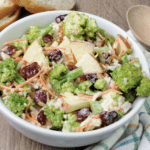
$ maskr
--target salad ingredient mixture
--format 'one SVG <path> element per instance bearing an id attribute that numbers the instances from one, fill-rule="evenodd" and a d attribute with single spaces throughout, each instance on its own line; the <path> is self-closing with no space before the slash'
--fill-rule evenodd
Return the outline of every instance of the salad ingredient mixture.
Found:
<path id="1" fill-rule="evenodd" d="M 133 103 L 137 96 L 144 97 L 150 96 L 150 81 L 144 74 L 139 60 L 132 55 L 132 48 L 127 39 L 118 34 L 116 38 L 112 35 L 106 34 L 104 29 L 99 28 L 95 19 L 91 18 L 84 14 L 80 14 L 76 12 L 71 12 L 66 14 L 56 17 L 55 21 L 43 29 L 35 26 L 31 26 L 29 31 L 19 39 L 13 41 L 5 42 L 4 46 L 1 50 L 0 67 L 0 89 L 2 94 L 1 99 L 12 112 L 23 119 L 33 124 L 43 128 L 65 132 L 83 132 L 98 129 L 109 125 L 117 121 L 127 113 L 130 111 Z"/>

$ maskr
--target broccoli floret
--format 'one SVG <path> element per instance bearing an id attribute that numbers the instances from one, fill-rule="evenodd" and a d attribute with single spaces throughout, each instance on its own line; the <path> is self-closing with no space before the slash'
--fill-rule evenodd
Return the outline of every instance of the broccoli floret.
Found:
<path id="1" fill-rule="evenodd" d="M 106 33 L 104 29 L 98 28 L 98 32 L 104 37 L 105 37 Z"/>
<path id="2" fill-rule="evenodd" d="M 15 59 L 12 58 L 8 58 L 3 61 L 2 62 L 0 65 L 0 83 L 3 84 L 7 84 L 5 83 L 10 82 L 14 80 L 19 84 L 25 82 L 25 80 L 21 77 L 19 73 L 18 74 L 16 67 L 17 69 L 17 62 L 13 60 Z M 30 88 L 28 87 L 30 86 L 27 85 L 23 86 L 23 88 Z"/>
<path id="3" fill-rule="evenodd" d="M 62 87 L 63 83 L 67 82 L 71 82 L 79 76 L 83 74 L 82 68 L 80 67 L 74 70 L 70 71 L 69 72 L 68 67 L 62 64 L 56 64 L 54 67 L 54 68 L 50 73 L 49 81 L 54 90 L 59 93 L 62 89 Z"/>
<path id="4" fill-rule="evenodd" d="M 111 61 L 111 57 L 109 57 L 110 53 L 109 55 L 109 50 L 107 46 L 103 46 L 105 47 L 102 47 L 98 49 L 96 49 L 96 53 L 98 53 L 98 55 L 99 61 L 103 64 L 112 62 Z M 107 59 L 106 60 L 106 58 L 107 58 Z"/>
<path id="5" fill-rule="evenodd" d="M 128 57 L 127 59 L 127 54 L 125 53 L 121 58 L 121 63 L 124 64 L 129 62 Z"/>
<path id="6" fill-rule="evenodd" d="M 44 112 L 47 117 L 48 117 L 52 124 L 52 129 L 61 129 L 63 125 L 63 111 L 62 111 L 58 108 L 57 108 L 53 105 L 49 106 L 47 104 L 44 108 Z"/>
<path id="7" fill-rule="evenodd" d="M 81 35 L 74 35 L 73 38 L 75 40 L 79 40 L 84 41 L 85 40 L 85 36 Z"/>
<path id="8" fill-rule="evenodd" d="M 106 34 L 105 30 L 100 28 L 98 28 L 98 32 L 97 33 L 99 32 L 104 38 L 105 36 L 105 42 L 106 46 L 108 41 L 111 45 L 115 42 L 115 40 L 114 36 L 110 34 Z M 99 36 L 98 34 L 97 36 Z"/>
<path id="9" fill-rule="evenodd" d="M 98 79 L 94 84 L 94 86 L 95 88 L 103 91 L 106 90 L 107 83 L 106 80 L 102 79 Z"/>
<path id="10" fill-rule="evenodd" d="M 105 37 L 105 43 L 106 45 L 108 41 L 111 45 L 115 42 L 115 39 L 113 35 L 106 34 Z"/>
<path id="11" fill-rule="evenodd" d="M 62 64 L 57 64 L 53 67 L 55 68 L 50 72 L 50 77 L 56 79 L 57 79 L 61 76 L 65 75 L 69 72 L 68 67 Z"/>
<path id="12" fill-rule="evenodd" d="M 16 78 L 16 72 L 17 62 L 15 62 L 13 58 L 8 58 L 3 61 L 2 62 L 0 65 L 0 81 L 3 85 L 4 84 L 8 82 L 10 82 Z"/>
<path id="13" fill-rule="evenodd" d="M 74 92 L 75 94 L 80 93 L 84 94 L 93 95 L 96 93 L 94 92 L 89 88 L 94 84 L 90 81 L 85 81 L 83 82 L 82 82 L 78 85 L 78 89 L 77 87 Z"/>
<path id="14" fill-rule="evenodd" d="M 85 33 L 84 28 L 85 27 L 88 20 L 88 16 L 87 16 L 84 14 L 80 14 L 76 12 L 70 12 L 66 18 L 64 23 L 63 26 L 63 30 L 65 35 L 69 38 L 71 38 L 71 35 L 75 36 L 79 35 L 83 35 Z"/>
<path id="15" fill-rule="evenodd" d="M 95 38 L 96 34 L 96 33 L 99 29 L 95 19 L 92 19 L 88 20 L 88 16 L 84 14 L 80 14 L 75 12 L 70 12 L 72 13 L 69 13 L 64 22 L 63 25 L 64 34 L 69 38 L 71 38 L 71 35 L 73 35 L 75 40 L 83 40 L 86 38 L 82 35 L 86 34 L 89 38 Z"/>
<path id="16" fill-rule="evenodd" d="M 35 26 L 31 26 L 30 29 L 29 34 L 28 34 L 25 36 L 27 39 L 30 45 L 34 40 L 35 40 L 39 38 L 40 37 L 42 37 L 50 32 L 53 28 L 51 24 L 50 25 L 43 29 L 39 29 L 39 28 Z"/>
<path id="17" fill-rule="evenodd" d="M 23 48 L 23 46 L 28 46 L 28 44 L 27 40 L 23 40 L 25 41 L 13 42 L 12 41 L 10 45 L 14 45 L 17 49 L 18 50 L 22 50 Z"/>
<path id="18" fill-rule="evenodd" d="M 124 98 L 125 96 L 125 101 L 131 102 L 131 103 L 135 100 L 136 96 L 136 92 L 135 89 L 131 89 L 130 91 L 129 89 L 127 93 L 123 93 Z"/>
<path id="19" fill-rule="evenodd" d="M 113 100 L 117 102 L 118 102 L 118 100 L 121 95 L 118 94 L 114 92 L 110 92 L 110 95 Z"/>
<path id="20" fill-rule="evenodd" d="M 76 132 L 76 130 L 80 125 L 80 123 L 76 121 L 76 116 L 77 118 L 76 114 L 70 113 L 65 116 L 67 116 L 65 121 L 63 127 L 62 131 L 71 132 Z"/>
<path id="21" fill-rule="evenodd" d="M 92 112 L 96 115 L 101 113 L 103 110 L 102 106 L 101 108 L 101 103 L 104 101 L 102 100 L 98 101 L 91 101 L 90 103 Z"/>
<path id="22" fill-rule="evenodd" d="M 90 21 L 87 22 L 86 26 L 85 31 L 88 37 L 92 38 L 96 36 L 95 35 L 98 30 L 98 26 L 95 19 L 91 18 Z"/>
<path id="23" fill-rule="evenodd" d="M 127 63 L 123 64 L 123 65 L 116 68 L 111 74 L 113 79 L 116 83 L 119 88 L 124 92 L 127 93 L 128 91 L 129 90 L 136 87 L 138 83 L 139 83 L 143 76 L 142 77 L 142 73 L 139 67 L 138 69 L 135 65 L 128 63 Z"/>
<path id="24" fill-rule="evenodd" d="M 140 96 L 146 97 L 150 96 L 150 81 L 145 75 L 141 81 L 140 80 L 140 84 L 136 89 L 137 95 Z"/>
<path id="25" fill-rule="evenodd" d="M 136 67 L 141 69 L 141 65 L 138 59 L 139 58 L 136 58 L 137 60 L 134 64 Z"/>
<path id="26" fill-rule="evenodd" d="M 66 92 L 69 93 L 73 93 L 75 89 L 75 87 L 73 83 L 71 82 L 65 82 L 62 86 L 62 90 L 61 91 L 62 93 Z"/>
<path id="27" fill-rule="evenodd" d="M 22 116 L 23 112 L 26 108 L 29 102 L 29 100 L 23 96 L 18 93 L 12 93 L 10 94 L 4 98 L 4 102 L 9 109 L 18 116 Z M 35 105 L 34 104 L 33 100 L 30 105 L 31 106 Z"/>
<path id="28" fill-rule="evenodd" d="M 28 41 L 30 44 L 39 37 L 40 31 L 41 31 L 38 27 L 34 26 L 31 26 L 30 29 L 29 33 L 26 35 L 26 37 Z"/>

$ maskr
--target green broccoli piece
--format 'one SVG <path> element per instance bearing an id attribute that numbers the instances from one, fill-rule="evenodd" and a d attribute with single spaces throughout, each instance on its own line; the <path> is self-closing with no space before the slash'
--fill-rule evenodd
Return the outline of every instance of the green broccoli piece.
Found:
<path id="1" fill-rule="evenodd" d="M 138 83 L 139 83 L 143 76 L 142 77 L 142 73 L 141 71 L 139 67 L 138 69 L 135 65 L 128 63 L 127 63 L 123 64 L 123 65 L 116 68 L 111 74 L 112 77 L 114 81 L 115 81 L 117 85 L 123 92 L 127 93 L 128 91 L 129 90 L 136 87 Z"/>
<path id="2" fill-rule="evenodd" d="M 108 56 L 109 52 L 109 50 L 107 46 L 103 46 L 105 47 L 102 47 L 98 49 L 96 49 L 96 53 L 98 53 L 98 57 L 100 62 L 103 64 L 105 64 L 106 62 L 106 57 Z M 107 63 L 109 63 L 111 62 L 111 57 L 108 57 L 107 59 Z"/>
<path id="3" fill-rule="evenodd" d="M 26 108 L 29 102 L 29 100 L 23 96 L 18 93 L 12 93 L 10 94 L 3 99 L 4 101 L 4 102 L 9 109 L 18 116 L 21 117 L 23 113 L 23 112 Z M 30 105 L 30 107 L 34 105 L 34 104 L 33 100 Z"/>
<path id="4" fill-rule="evenodd" d="M 80 125 L 80 123 L 76 121 L 76 116 L 77 118 L 76 114 L 70 113 L 65 116 L 67 116 L 65 121 L 63 127 L 62 131 L 72 132 L 76 132 L 76 130 Z"/>
<path id="5" fill-rule="evenodd" d="M 48 106 L 47 104 L 44 108 L 44 112 L 47 117 L 48 117 L 52 124 L 52 129 L 60 129 L 60 131 L 63 125 L 63 111 L 62 111 L 58 108 L 57 107 L 56 109 L 54 105 Z"/>
<path id="6" fill-rule="evenodd" d="M 106 45 L 108 41 L 111 45 L 115 42 L 115 39 L 113 35 L 106 34 L 105 37 L 105 43 Z"/>
<path id="7" fill-rule="evenodd" d="M 16 67 L 17 69 L 17 65 L 18 63 L 12 58 L 8 58 L 3 61 L 2 62 L 0 65 L 0 83 L 3 84 L 7 84 L 5 83 L 10 82 L 14 80 L 19 84 L 25 82 L 25 80 L 21 77 L 19 73 L 18 74 Z M 23 86 L 23 88 L 30 88 L 28 87 L 30 86 L 27 85 Z"/>
<path id="8" fill-rule="evenodd" d="M 35 40 L 39 38 L 40 37 L 42 37 L 50 32 L 53 28 L 51 24 L 50 25 L 43 29 L 39 29 L 39 28 L 35 26 L 31 26 L 30 29 L 29 34 L 28 34 L 25 36 L 29 43 L 30 44 Z"/>
<path id="9" fill-rule="evenodd" d="M 75 36 L 79 35 L 83 35 L 85 33 L 84 28 L 85 27 L 88 20 L 88 16 L 87 16 L 84 14 L 80 14 L 76 12 L 70 12 L 65 20 L 65 22 L 63 24 L 63 30 L 65 35 L 69 38 L 71 38 L 71 35 Z"/>
<path id="10" fill-rule="evenodd" d="M 102 79 L 98 79 L 94 84 L 94 86 L 95 88 L 103 91 L 106 90 L 107 83 L 106 80 Z"/>
<path id="11" fill-rule="evenodd" d="M 124 64 L 129 62 L 128 57 L 127 59 L 127 54 L 125 53 L 121 58 L 121 63 Z"/>
<path id="12" fill-rule="evenodd" d="M 90 81 L 85 81 L 83 82 L 82 82 L 78 85 L 78 89 L 77 87 L 74 92 L 75 94 L 80 93 L 84 94 L 93 95 L 96 93 L 94 92 L 89 88 L 94 84 Z"/>
<path id="13" fill-rule="evenodd" d="M 41 31 L 39 35 L 39 37 L 43 37 L 44 35 L 48 34 L 52 31 L 53 27 L 51 23 L 50 25 L 43 29 L 41 29 Z"/>
<path id="14" fill-rule="evenodd" d="M 69 93 L 73 93 L 75 89 L 75 87 L 73 83 L 71 82 L 65 82 L 62 86 L 62 90 L 61 91 L 62 93 L 66 92 Z"/>
<path id="15" fill-rule="evenodd" d="M 98 28 L 98 32 L 104 37 L 105 37 L 106 33 L 104 29 Z"/>
<path id="16" fill-rule="evenodd" d="M 125 96 L 125 101 L 131 102 L 131 103 L 135 100 L 136 96 L 136 92 L 135 89 L 131 89 L 130 91 L 129 89 L 127 93 L 123 93 L 124 98 Z"/>
<path id="17" fill-rule="evenodd" d="M 30 29 L 29 33 L 25 36 L 29 43 L 30 45 L 34 40 L 38 39 L 39 35 L 40 35 L 40 31 L 41 31 L 38 27 L 34 26 L 31 26 Z"/>
<path id="18" fill-rule="evenodd" d="M 56 79 L 60 77 L 61 76 L 65 75 L 69 72 L 68 67 L 62 64 L 57 64 L 53 67 L 55 68 L 50 72 L 50 77 Z"/>
<path id="19" fill-rule="evenodd" d="M 138 59 L 139 58 L 135 58 L 138 60 L 134 63 L 133 63 L 136 67 L 141 69 L 141 65 Z"/>
<path id="20" fill-rule="evenodd" d="M 70 71 L 69 72 L 68 67 L 62 64 L 56 64 L 54 67 L 54 68 L 50 73 L 49 81 L 53 89 L 59 93 L 62 89 L 62 87 L 63 83 L 67 82 L 71 82 L 79 76 L 83 74 L 82 68 L 80 67 L 74 70 Z M 71 87 L 72 89 L 72 86 Z"/>
<path id="21" fill-rule="evenodd" d="M 102 106 L 101 108 L 101 103 L 104 101 L 102 100 L 98 101 L 91 101 L 90 103 L 91 107 L 90 107 L 92 111 L 95 115 L 100 114 L 103 110 Z"/>
<path id="22" fill-rule="evenodd" d="M 49 45 L 48 44 L 44 42 L 43 38 L 40 38 L 38 41 L 39 45 L 42 47 L 47 46 L 51 46 Z"/>
<path id="23" fill-rule="evenodd" d="M 118 94 L 114 92 L 110 92 L 110 95 L 113 100 L 117 102 L 118 102 L 118 100 L 121 95 Z"/>
<path id="24" fill-rule="evenodd" d="M 16 74 L 17 70 L 16 72 L 17 62 L 15 62 L 13 58 L 6 58 L 0 65 L 0 81 L 3 85 L 4 84 L 8 82 L 10 82 L 16 78 Z"/>
<path id="25" fill-rule="evenodd" d="M 91 18 L 90 21 L 87 22 L 86 26 L 85 31 L 88 37 L 92 38 L 95 37 L 96 33 L 98 30 L 98 26 L 95 19 Z"/>
<path id="26" fill-rule="evenodd" d="M 26 40 L 22 41 L 16 42 L 11 42 L 10 45 L 14 45 L 17 49 L 18 50 L 22 50 L 23 48 L 23 46 L 28 46 L 28 41 Z"/>
<path id="27" fill-rule="evenodd" d="M 79 40 L 84 41 L 85 40 L 85 36 L 81 35 L 74 35 L 73 38 L 74 36 L 74 40 Z"/>
<path id="28" fill-rule="evenodd" d="M 150 81 L 145 75 L 141 81 L 140 80 L 140 84 L 136 89 L 137 95 L 140 96 L 146 97 L 150 96 Z"/>
<path id="29" fill-rule="evenodd" d="M 24 78 L 22 78 L 22 76 L 17 72 L 16 71 L 16 76 L 14 80 L 16 81 L 14 82 L 18 82 L 16 83 L 20 84 L 22 83 L 25 82 Z M 29 88 L 29 86 L 28 85 L 24 85 L 23 88 Z"/>

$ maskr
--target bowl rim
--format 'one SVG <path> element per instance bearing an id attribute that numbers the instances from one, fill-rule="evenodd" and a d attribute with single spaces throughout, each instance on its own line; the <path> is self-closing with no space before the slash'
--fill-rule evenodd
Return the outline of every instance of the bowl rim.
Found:
<path id="1" fill-rule="evenodd" d="M 33 132 L 48 136 L 52 135 L 58 137 L 78 138 L 83 137 L 83 138 L 89 136 L 87 137 L 94 135 L 102 135 L 107 132 L 108 133 L 112 132 L 112 131 L 116 130 L 120 127 L 121 127 L 131 119 L 140 109 L 145 100 L 145 98 L 139 98 L 139 97 L 136 99 L 140 99 L 139 103 L 138 103 L 139 105 L 133 109 L 128 113 L 121 119 L 114 123 L 106 127 L 90 131 L 82 132 L 68 132 L 70 133 L 60 131 L 50 130 L 39 127 L 32 124 L 24 120 L 16 115 L 7 108 L 4 103 L 0 100 L 0 112 L 10 120 L 14 120 L 11 122 L 14 122 L 23 128 L 30 130 Z M 118 32 L 121 31 L 125 33 L 129 38 L 129 40 L 132 44 L 133 42 L 139 50 L 140 55 L 144 55 L 136 43 L 125 31 L 115 24 L 103 18 L 89 13 L 78 11 L 72 11 L 61 10 L 57 11 L 51 11 L 34 14 L 31 15 L 21 19 L 12 24 L 3 30 L 0 34 L 0 39 L 6 32 L 7 34 L 7 30 L 8 30 L 21 23 L 21 24 L 27 20 L 35 17 L 44 16 L 47 14 L 54 14 L 60 12 L 66 14 L 67 14 L 70 12 L 76 12 L 83 13 L 87 15 L 91 18 L 93 17 L 99 19 L 100 19 L 108 24 L 109 24 L 114 27 L 117 28 Z M 146 64 L 147 70 L 149 68 L 148 65 L 147 60 L 145 66 Z M 147 75 L 149 76 L 149 71 Z"/>

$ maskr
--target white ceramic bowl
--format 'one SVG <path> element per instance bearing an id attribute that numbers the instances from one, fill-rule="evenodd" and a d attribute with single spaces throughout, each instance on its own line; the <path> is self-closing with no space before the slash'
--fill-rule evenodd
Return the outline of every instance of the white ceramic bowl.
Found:
<path id="1" fill-rule="evenodd" d="M 77 147 L 92 144 L 104 139 L 109 136 L 120 127 L 122 127 L 126 123 L 131 120 L 134 115 L 137 114 L 145 100 L 144 98 L 137 98 L 132 106 L 132 110 L 122 118 L 118 121 L 106 127 L 92 131 L 85 132 L 79 133 L 68 133 L 57 131 L 44 129 L 31 124 L 18 117 L 14 114 L 4 105 L 2 101 L 0 101 L 0 111 L 9 123 L 17 130 L 26 136 L 32 139 L 41 143 L 53 146 L 60 147 Z M 48 25 L 56 19 L 54 18 L 62 14 L 67 14 L 71 11 L 52 11 L 50 12 L 45 12 L 37 14 L 32 15 L 24 18 L 14 23 L 5 29 L 0 33 L 0 47 L 2 47 L 3 43 L 7 41 L 9 41 L 23 37 L 21 36 L 28 31 L 29 31 L 30 26 L 38 26 L 42 28 L 46 27 Z M 104 19 L 97 16 L 86 13 L 85 14 L 92 18 L 96 19 L 98 26 L 106 30 L 106 32 L 115 36 L 118 34 L 120 34 L 125 37 L 127 37 L 128 36 L 126 32 L 119 27 L 112 23 Z M 148 65 L 145 58 L 143 54 L 136 43 L 129 37 L 129 41 L 132 45 L 132 47 L 134 51 L 134 56 L 139 58 L 140 61 L 142 65 L 142 69 L 148 76 L 149 74 L 149 70 Z"/>

